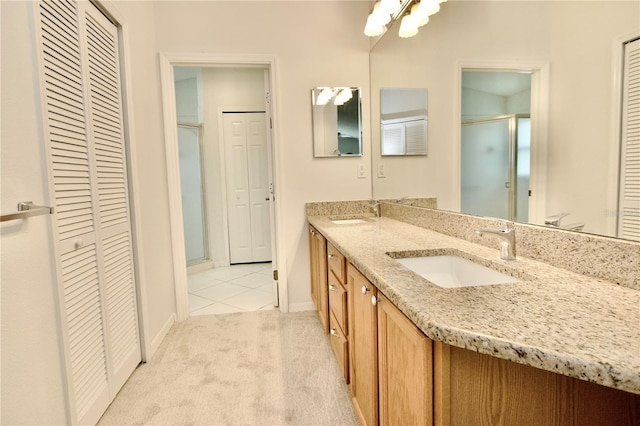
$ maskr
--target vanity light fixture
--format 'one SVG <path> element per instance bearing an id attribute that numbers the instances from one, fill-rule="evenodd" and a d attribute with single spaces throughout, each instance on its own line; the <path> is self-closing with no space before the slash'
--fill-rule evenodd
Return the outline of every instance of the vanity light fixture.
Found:
<path id="1" fill-rule="evenodd" d="M 404 38 L 412 37 L 418 33 L 418 29 L 429 21 L 429 17 L 440 10 L 440 4 L 448 0 L 396 0 L 390 1 L 384 0 L 380 0 L 375 3 L 374 7 L 367 20 L 364 31 L 365 35 L 372 37 L 378 36 L 384 33 L 387 24 L 392 23 L 396 20 L 402 18 L 398 36 Z M 408 9 L 410 11 L 405 14 Z"/>

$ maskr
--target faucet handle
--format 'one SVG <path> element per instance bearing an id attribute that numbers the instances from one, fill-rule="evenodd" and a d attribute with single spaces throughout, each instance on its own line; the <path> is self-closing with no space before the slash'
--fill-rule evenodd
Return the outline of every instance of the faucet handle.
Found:
<path id="1" fill-rule="evenodd" d="M 553 226 L 555 227 L 559 227 L 562 219 L 563 218 L 569 215 L 571 213 L 565 212 L 557 214 L 547 217 L 546 217 L 544 221 L 545 225 Z"/>
<path id="2" fill-rule="evenodd" d="M 506 232 L 513 231 L 515 228 L 514 223 L 510 221 L 504 221 L 502 222 L 501 223 L 501 227 L 504 232 Z"/>

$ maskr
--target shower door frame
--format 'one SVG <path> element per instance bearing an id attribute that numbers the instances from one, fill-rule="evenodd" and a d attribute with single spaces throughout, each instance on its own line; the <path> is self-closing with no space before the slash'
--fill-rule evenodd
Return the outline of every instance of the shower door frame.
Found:
<path id="1" fill-rule="evenodd" d="M 210 255 L 209 230 L 207 205 L 205 173 L 204 172 L 205 166 L 203 152 L 203 125 L 201 124 L 182 122 L 177 122 L 177 128 L 183 127 L 186 128 L 196 129 L 198 133 L 198 143 L 200 174 L 201 187 L 200 188 L 202 204 L 203 231 L 204 249 L 204 257 L 195 261 L 191 261 L 187 260 L 187 270 L 196 266 L 196 268 L 205 263 L 212 262 Z"/>

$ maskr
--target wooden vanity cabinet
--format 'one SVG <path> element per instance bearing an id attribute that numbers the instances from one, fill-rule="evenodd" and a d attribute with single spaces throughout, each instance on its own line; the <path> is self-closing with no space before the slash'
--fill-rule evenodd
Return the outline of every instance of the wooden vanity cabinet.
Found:
<path id="1" fill-rule="evenodd" d="M 319 316 L 322 325 L 326 334 L 329 333 L 328 281 L 327 256 L 327 242 L 323 235 L 314 228 L 313 226 L 309 225 L 309 240 L 311 296 Z"/>
<path id="2" fill-rule="evenodd" d="M 640 396 L 600 385 L 463 349 L 447 345 L 440 342 L 434 342 L 434 425 L 582 425 L 640 425 Z"/>
<path id="3" fill-rule="evenodd" d="M 361 425 L 432 425 L 432 342 L 402 313 L 371 284 L 356 268 L 349 264 L 347 270 L 349 302 L 349 344 L 351 356 L 351 390 L 354 409 Z"/>

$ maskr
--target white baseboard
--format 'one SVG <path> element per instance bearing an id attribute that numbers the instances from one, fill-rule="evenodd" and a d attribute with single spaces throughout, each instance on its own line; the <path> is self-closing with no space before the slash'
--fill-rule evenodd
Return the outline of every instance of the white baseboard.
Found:
<path id="1" fill-rule="evenodd" d="M 224 261 L 214 261 L 213 266 L 215 268 L 223 267 L 227 267 L 231 265 L 230 264 L 228 261 L 222 260 Z"/>
<path id="2" fill-rule="evenodd" d="M 173 325 L 176 321 L 176 315 L 172 314 L 168 319 L 157 335 L 153 339 L 147 353 L 146 359 L 149 360 L 157 350 Z"/>
<path id="3" fill-rule="evenodd" d="M 289 312 L 296 312 L 307 311 L 316 310 L 315 306 L 313 302 L 304 302 L 302 303 L 297 303 L 289 304 Z"/>
<path id="4" fill-rule="evenodd" d="M 189 275 L 194 274 L 208 270 L 214 268 L 214 264 L 213 261 L 206 261 L 201 263 L 200 263 L 190 266 L 187 267 L 187 274 Z"/>

